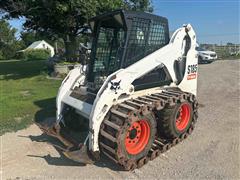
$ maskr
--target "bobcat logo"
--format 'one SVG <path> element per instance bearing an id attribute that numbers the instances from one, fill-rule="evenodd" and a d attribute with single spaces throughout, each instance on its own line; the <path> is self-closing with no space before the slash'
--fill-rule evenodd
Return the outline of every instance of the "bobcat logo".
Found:
<path id="1" fill-rule="evenodd" d="M 115 94 L 117 94 L 117 90 L 120 89 L 120 84 L 121 80 L 118 82 L 111 82 L 110 81 L 111 85 L 110 89 L 115 91 Z"/>

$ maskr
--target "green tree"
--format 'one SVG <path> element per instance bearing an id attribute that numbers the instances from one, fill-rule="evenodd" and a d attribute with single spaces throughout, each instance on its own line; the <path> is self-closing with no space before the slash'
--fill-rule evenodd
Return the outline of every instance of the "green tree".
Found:
<path id="1" fill-rule="evenodd" d="M 23 26 L 28 30 L 33 30 L 42 33 L 46 34 L 54 38 L 55 36 L 64 40 L 65 47 L 68 58 L 70 58 L 76 51 L 76 47 L 78 47 L 77 41 L 77 37 L 87 26 L 89 18 L 107 11 L 122 8 L 136 10 L 147 11 L 151 11 L 151 5 L 150 0 L 84 0 L 20 0 L 0 0 L 0 11 L 6 12 L 8 17 L 16 18 L 20 17 L 24 17 L 27 19 Z"/>
<path id="2" fill-rule="evenodd" d="M 32 31 L 25 31 L 21 32 L 21 36 L 20 34 L 21 39 L 23 42 L 25 46 L 25 47 L 29 46 L 29 45 L 38 40 L 40 40 L 36 37 L 36 33 Z"/>
<path id="3" fill-rule="evenodd" d="M 16 51 L 21 49 L 22 48 L 22 44 L 16 40 L 15 34 L 17 31 L 17 29 L 11 27 L 9 23 L 6 20 L 2 19 L 0 21 L 0 59 L 9 59 L 15 56 L 15 53 Z"/>
<path id="4" fill-rule="evenodd" d="M 56 39 L 57 41 L 57 38 L 55 37 L 53 38 L 46 35 L 42 33 L 40 35 L 40 33 L 36 31 L 31 30 L 29 31 L 22 31 L 20 35 L 21 40 L 23 41 L 26 47 L 30 45 L 31 44 L 36 41 L 43 40 L 47 41 L 49 44 L 53 45 Z"/>
<path id="5" fill-rule="evenodd" d="M 152 1 L 150 0 L 125 0 L 123 1 L 124 9 L 136 11 L 140 11 L 153 12 L 153 10 Z"/>
<path id="6" fill-rule="evenodd" d="M 12 43 L 16 40 L 15 36 L 16 31 L 17 33 L 17 29 L 11 27 L 9 23 L 6 20 L 2 19 L 0 21 L 0 43 L 3 44 L 10 44 Z"/>

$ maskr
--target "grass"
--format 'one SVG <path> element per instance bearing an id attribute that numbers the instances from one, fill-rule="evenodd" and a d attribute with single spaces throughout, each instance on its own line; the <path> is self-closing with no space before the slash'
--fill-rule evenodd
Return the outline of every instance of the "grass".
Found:
<path id="1" fill-rule="evenodd" d="M 57 92 L 58 88 L 60 85 L 61 81 L 51 80 L 46 78 L 46 73 L 44 73 L 45 61 L 19 61 L 13 60 L 11 61 L 0 61 L 0 135 L 4 134 L 5 132 L 14 131 L 24 128 L 36 120 L 40 120 L 48 116 L 55 116 L 55 99 Z"/>
<path id="2" fill-rule="evenodd" d="M 220 48 L 216 48 L 214 51 L 216 52 L 219 59 L 232 60 L 238 59 L 240 58 L 240 54 L 236 55 L 230 55 L 230 51 L 229 48 L 225 48 L 219 47 Z"/>
<path id="3" fill-rule="evenodd" d="M 236 60 L 240 59 L 240 54 L 236 56 L 228 56 L 220 59 L 229 60 Z"/>

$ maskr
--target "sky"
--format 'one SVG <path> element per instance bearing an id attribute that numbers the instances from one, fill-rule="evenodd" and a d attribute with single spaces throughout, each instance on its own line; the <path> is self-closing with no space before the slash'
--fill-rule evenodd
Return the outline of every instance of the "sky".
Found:
<path id="1" fill-rule="evenodd" d="M 154 8 L 154 12 L 152 13 L 168 18 L 170 31 L 173 31 L 180 27 L 184 24 L 190 23 L 193 27 L 197 35 L 197 41 L 200 43 L 204 43 L 225 44 L 229 42 L 234 43 L 240 43 L 240 0 L 152 0 Z M 18 29 L 17 37 L 19 37 L 19 33 L 22 29 L 22 24 L 24 23 L 24 19 L 15 19 L 9 21 L 12 26 Z"/>
<path id="2" fill-rule="evenodd" d="M 200 43 L 207 43 L 226 44 L 227 42 L 236 43 L 240 43 L 240 13 L 239 15 L 240 4 L 239 0 L 153 0 L 154 10 L 154 14 L 156 14 L 168 18 L 169 26 L 170 31 L 173 31 L 180 27 L 184 24 L 190 23 L 193 27 L 196 33 L 197 37 L 197 41 Z"/>

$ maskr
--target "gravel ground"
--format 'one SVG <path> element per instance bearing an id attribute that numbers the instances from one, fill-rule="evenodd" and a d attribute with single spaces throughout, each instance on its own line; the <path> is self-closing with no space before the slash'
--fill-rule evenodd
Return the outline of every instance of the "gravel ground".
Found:
<path id="1" fill-rule="evenodd" d="M 132 172 L 119 171 L 118 166 L 106 159 L 104 159 L 94 165 L 81 166 L 65 158 L 53 147 L 45 142 L 46 138 L 37 127 L 33 125 L 26 129 L 13 133 L 7 133 L 1 137 L 1 152 L 2 158 L 1 162 L 2 172 L 2 179 L 141 179 L 236 179 L 240 179 L 239 169 L 239 122 L 240 118 L 239 89 L 239 83 L 240 59 L 233 61 L 219 61 L 209 64 L 199 65 L 198 97 L 200 105 L 199 114 L 199 120 L 193 134 L 186 140 L 143 167 Z"/>

